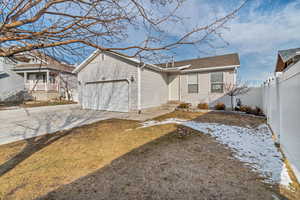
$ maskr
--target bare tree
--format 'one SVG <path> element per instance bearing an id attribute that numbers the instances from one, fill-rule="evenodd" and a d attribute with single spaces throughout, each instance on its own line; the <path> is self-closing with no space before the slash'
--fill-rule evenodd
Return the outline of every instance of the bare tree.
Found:
<path id="1" fill-rule="evenodd" d="M 224 28 L 225 23 L 232 19 L 244 4 L 248 1 L 244 0 L 241 4 L 224 16 L 217 18 L 206 25 L 192 27 L 188 30 L 175 37 L 164 28 L 171 24 L 179 26 L 184 20 L 178 14 L 178 10 L 186 0 L 153 0 L 149 1 L 139 0 L 69 0 L 0 0 L 0 48 L 0 56 L 7 57 L 23 52 L 39 49 L 47 49 L 53 56 L 57 55 L 60 56 L 68 54 L 72 56 L 77 56 L 87 47 L 91 47 L 105 51 L 129 51 L 131 57 L 140 56 L 144 53 L 163 51 L 168 51 L 183 45 L 192 45 L 203 42 L 211 35 L 222 37 L 219 30 Z M 127 40 L 130 34 L 133 35 L 132 30 L 141 30 L 145 33 L 144 38 L 138 42 L 129 43 L 125 46 L 122 42 Z"/>
<path id="2" fill-rule="evenodd" d="M 243 95 L 249 92 L 250 88 L 248 87 L 246 83 L 242 83 L 241 81 L 237 81 L 237 83 L 225 83 L 224 86 L 224 90 L 227 95 L 230 96 L 231 100 L 231 107 L 233 111 L 234 109 L 234 105 L 233 100 L 234 102 L 234 97 L 241 95 Z"/>

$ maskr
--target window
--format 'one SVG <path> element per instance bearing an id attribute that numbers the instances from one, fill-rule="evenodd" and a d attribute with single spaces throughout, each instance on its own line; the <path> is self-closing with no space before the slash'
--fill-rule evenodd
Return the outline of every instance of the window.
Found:
<path id="1" fill-rule="evenodd" d="M 223 77 L 223 72 L 213 72 L 215 73 L 211 73 L 211 92 L 214 93 L 223 93 L 224 89 L 223 86 L 224 88 Z"/>
<path id="2" fill-rule="evenodd" d="M 46 75 L 44 74 L 36 74 L 36 81 L 40 83 L 46 83 Z"/>
<path id="3" fill-rule="evenodd" d="M 188 93 L 198 93 L 198 75 L 196 74 L 189 74 L 188 77 Z"/>

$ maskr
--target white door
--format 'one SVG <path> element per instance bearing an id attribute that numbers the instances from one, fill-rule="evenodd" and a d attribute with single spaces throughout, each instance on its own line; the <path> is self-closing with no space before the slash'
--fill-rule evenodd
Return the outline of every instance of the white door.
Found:
<path id="1" fill-rule="evenodd" d="M 169 100 L 174 101 L 178 101 L 179 99 L 179 93 L 180 95 L 179 91 L 180 87 L 179 80 L 179 75 L 170 75 L 169 78 Z"/>
<path id="2" fill-rule="evenodd" d="M 128 83 L 125 81 L 120 81 L 116 82 L 112 82 L 92 83 L 87 83 L 84 88 L 82 99 L 82 104 L 83 108 L 87 109 L 102 110 L 122 112 L 128 112 L 129 110 L 129 92 Z"/>

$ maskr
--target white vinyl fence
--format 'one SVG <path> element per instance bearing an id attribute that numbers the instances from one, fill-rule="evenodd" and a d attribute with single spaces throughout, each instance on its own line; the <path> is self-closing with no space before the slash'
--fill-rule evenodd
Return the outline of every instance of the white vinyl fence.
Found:
<path id="1" fill-rule="evenodd" d="M 236 98 L 240 99 L 242 104 L 242 105 L 254 107 L 258 107 L 262 109 L 263 107 L 262 92 L 262 88 L 260 87 L 251 87 L 249 91 L 245 94 L 241 95 L 238 95 Z"/>
<path id="2" fill-rule="evenodd" d="M 272 80 L 268 81 L 267 83 L 262 86 L 262 108 L 267 117 L 269 124 L 276 135 L 284 152 L 291 164 L 293 169 L 296 174 L 298 180 L 300 181 L 300 61 L 286 70 L 282 74 Z"/>

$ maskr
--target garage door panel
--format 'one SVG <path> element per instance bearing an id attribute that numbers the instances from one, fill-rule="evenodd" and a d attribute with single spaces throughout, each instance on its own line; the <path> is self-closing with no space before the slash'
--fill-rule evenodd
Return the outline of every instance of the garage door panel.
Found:
<path id="1" fill-rule="evenodd" d="M 86 87 L 86 100 L 82 103 L 84 108 L 100 110 L 107 110 L 111 111 L 128 112 L 129 110 L 129 106 L 128 83 L 125 81 L 121 81 L 119 82 L 115 82 L 95 83 L 87 84 Z"/>

